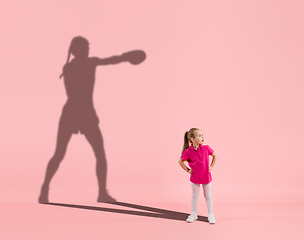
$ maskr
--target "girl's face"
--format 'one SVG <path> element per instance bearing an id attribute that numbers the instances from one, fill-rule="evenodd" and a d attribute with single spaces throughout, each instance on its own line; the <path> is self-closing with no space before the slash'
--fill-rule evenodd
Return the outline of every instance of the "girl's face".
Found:
<path id="1" fill-rule="evenodd" d="M 203 143 L 204 139 L 202 132 L 200 130 L 196 130 L 195 133 L 196 137 L 194 138 L 192 138 L 193 144 L 198 145 L 199 145 Z"/>

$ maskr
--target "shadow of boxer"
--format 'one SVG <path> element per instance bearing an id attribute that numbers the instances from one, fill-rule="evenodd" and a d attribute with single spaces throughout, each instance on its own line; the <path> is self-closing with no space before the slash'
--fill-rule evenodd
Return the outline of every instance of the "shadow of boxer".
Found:
<path id="1" fill-rule="evenodd" d="M 114 56 L 107 58 L 89 57 L 89 44 L 88 40 L 80 36 L 73 38 L 69 49 L 67 61 L 63 68 L 60 78 L 63 76 L 65 89 L 67 94 L 67 101 L 63 108 L 59 123 L 56 148 L 53 156 L 49 161 L 47 167 L 44 181 L 42 185 L 38 203 L 48 203 L 49 187 L 50 183 L 66 153 L 67 146 L 71 138 L 72 134 L 78 134 L 79 132 L 84 135 L 92 147 L 96 158 L 96 171 L 99 189 L 97 202 L 117 202 L 114 198 L 109 195 L 106 189 L 107 165 L 102 134 L 98 125 L 99 121 L 93 105 L 93 93 L 95 78 L 96 67 L 98 66 L 128 62 L 134 65 L 139 64 L 145 60 L 146 56 L 144 51 L 138 50 L 127 52 L 119 56 Z M 75 57 L 70 61 L 71 54 Z"/>

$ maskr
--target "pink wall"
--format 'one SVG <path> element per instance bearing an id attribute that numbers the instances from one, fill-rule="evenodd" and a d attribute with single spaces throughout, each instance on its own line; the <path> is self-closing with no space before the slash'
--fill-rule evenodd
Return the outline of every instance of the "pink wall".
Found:
<path id="1" fill-rule="evenodd" d="M 137 203 L 144 202 L 189 202 L 190 190 L 188 175 L 178 166 L 184 131 L 196 126 L 203 131 L 206 143 L 217 152 L 219 159 L 213 173 L 213 194 L 215 202 L 303 202 L 303 157 L 300 150 L 303 146 L 304 126 L 303 104 L 304 22 L 302 1 L 223 1 L 177 0 L 147 1 L 136 0 L 104 1 L 90 0 L 58 1 L 19 0 L 12 2 L 7 1 L 1 9 L 1 100 L 2 104 L 0 170 L 1 202 L 36 202 L 47 164 L 54 151 L 59 117 L 66 98 L 63 81 L 59 79 L 71 39 L 79 34 L 89 39 L 91 56 L 106 57 L 137 49 L 145 51 L 148 59 L 137 67 L 127 63 L 97 68 L 94 101 L 104 139 L 108 165 L 108 186 L 111 195 L 121 201 Z M 91 202 L 96 200 L 97 192 L 94 155 L 91 148 L 82 135 L 74 135 L 69 145 L 67 154 L 51 185 L 50 200 L 64 202 Z"/>

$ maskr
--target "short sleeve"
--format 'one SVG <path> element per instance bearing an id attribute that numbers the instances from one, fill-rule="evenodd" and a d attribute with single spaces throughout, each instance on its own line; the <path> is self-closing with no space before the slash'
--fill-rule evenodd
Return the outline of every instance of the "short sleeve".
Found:
<path id="1" fill-rule="evenodd" d="M 182 154 L 180 158 L 184 160 L 185 161 L 187 161 L 189 159 L 188 154 L 187 148 Z"/>
<path id="2" fill-rule="evenodd" d="M 212 155 L 214 152 L 213 148 L 212 150 L 211 147 L 208 145 L 206 145 L 208 151 L 208 155 Z"/>

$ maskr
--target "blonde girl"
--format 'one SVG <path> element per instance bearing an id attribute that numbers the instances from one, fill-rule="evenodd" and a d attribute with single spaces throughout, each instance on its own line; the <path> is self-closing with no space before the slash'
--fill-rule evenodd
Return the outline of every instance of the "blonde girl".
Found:
<path id="1" fill-rule="evenodd" d="M 200 185 L 202 185 L 208 211 L 208 219 L 209 223 L 215 223 L 215 218 L 213 212 L 213 202 L 211 194 L 211 186 L 212 178 L 211 173 L 217 160 L 217 157 L 214 151 L 207 145 L 203 145 L 204 139 L 202 132 L 197 128 L 192 128 L 184 133 L 184 143 L 181 156 L 179 160 L 179 164 L 184 170 L 190 174 L 190 179 L 192 191 L 192 195 L 191 202 L 192 211 L 186 220 L 187 222 L 191 223 L 197 219 L 197 209 L 199 193 L 200 189 Z M 213 157 L 211 165 L 209 165 L 209 154 Z M 185 164 L 184 161 L 187 161 L 190 167 L 189 169 Z"/>

